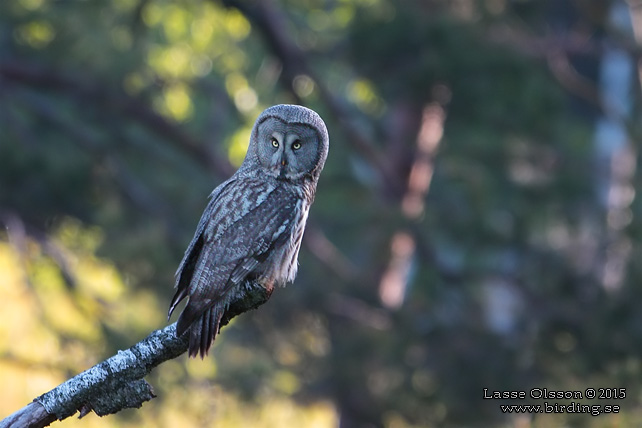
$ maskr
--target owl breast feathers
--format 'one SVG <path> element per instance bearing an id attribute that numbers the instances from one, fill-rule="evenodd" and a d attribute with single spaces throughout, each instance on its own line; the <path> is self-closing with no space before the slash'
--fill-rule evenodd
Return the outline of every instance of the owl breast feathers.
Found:
<path id="1" fill-rule="evenodd" d="M 189 331 L 189 356 L 206 355 L 220 327 L 220 321 L 228 305 L 242 290 L 243 283 L 248 280 L 258 283 L 268 290 L 294 280 L 297 270 L 297 260 L 310 205 L 313 201 L 319 176 L 326 160 L 329 142 L 327 130 L 323 121 L 315 112 L 304 107 L 292 105 L 278 105 L 267 109 L 256 119 L 244 163 L 233 176 L 214 190 L 176 274 L 176 291 L 169 309 L 170 316 L 180 301 L 187 297 L 188 301 L 177 322 L 177 336 Z"/>

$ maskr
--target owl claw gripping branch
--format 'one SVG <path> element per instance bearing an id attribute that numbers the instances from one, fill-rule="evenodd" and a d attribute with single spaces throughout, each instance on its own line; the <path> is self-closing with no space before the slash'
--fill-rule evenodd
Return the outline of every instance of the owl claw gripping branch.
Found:
<path id="1" fill-rule="evenodd" d="M 307 108 L 294 105 L 276 105 L 265 110 L 257 119 L 253 128 L 247 153 L 242 165 L 233 176 L 214 190 L 176 274 L 176 291 L 169 308 L 170 316 L 180 301 L 187 297 L 188 301 L 177 322 L 177 336 L 189 331 L 189 355 L 203 357 L 208 351 L 220 327 L 220 322 L 227 307 L 247 280 L 258 283 L 270 291 L 275 286 L 282 286 L 294 280 L 297 270 L 297 259 L 310 206 L 314 199 L 318 179 L 328 154 L 329 138 L 325 124 L 317 113 Z"/>

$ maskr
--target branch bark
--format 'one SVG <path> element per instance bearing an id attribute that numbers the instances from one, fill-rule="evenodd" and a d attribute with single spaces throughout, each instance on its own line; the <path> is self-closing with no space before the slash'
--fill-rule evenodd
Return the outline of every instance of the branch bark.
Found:
<path id="1" fill-rule="evenodd" d="M 188 336 L 176 337 L 176 323 L 159 330 L 152 332 L 148 337 L 126 350 L 120 351 L 115 355 L 70 379 L 48 392 L 38 397 L 28 405 L 0 421 L 0 428 L 35 428 L 46 427 L 56 420 L 62 420 L 80 412 L 80 418 L 93 411 L 100 416 L 116 413 L 126 408 L 140 408 L 144 402 L 155 397 L 152 386 L 143 379 L 152 369 L 165 361 L 175 358 L 186 352 L 188 345 Z M 258 284 L 246 282 L 238 298 L 230 304 L 221 321 L 221 326 L 226 325 L 234 317 L 244 312 L 257 308 L 268 300 L 271 293 Z"/>

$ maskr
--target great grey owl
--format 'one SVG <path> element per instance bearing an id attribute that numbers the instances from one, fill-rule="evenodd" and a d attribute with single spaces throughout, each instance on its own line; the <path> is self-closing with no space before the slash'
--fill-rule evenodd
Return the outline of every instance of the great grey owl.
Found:
<path id="1" fill-rule="evenodd" d="M 180 301 L 188 296 L 188 303 L 177 321 L 177 336 L 189 331 L 189 355 L 203 357 L 208 351 L 218 331 L 221 318 L 230 301 L 247 279 L 257 282 L 268 290 L 294 280 L 297 272 L 298 255 L 309 210 L 315 195 L 317 183 L 328 154 L 329 138 L 325 124 L 317 113 L 305 107 L 294 105 L 277 105 L 264 110 L 254 124 L 246 156 L 241 166 L 231 178 L 215 188 L 177 271 L 175 284 L 176 292 L 169 307 L 169 317 Z"/>

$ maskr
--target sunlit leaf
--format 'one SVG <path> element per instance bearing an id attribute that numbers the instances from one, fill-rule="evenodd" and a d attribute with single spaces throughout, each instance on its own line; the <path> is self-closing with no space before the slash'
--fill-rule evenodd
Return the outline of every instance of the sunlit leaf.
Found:
<path id="1" fill-rule="evenodd" d="M 23 25 L 15 30 L 15 34 L 18 40 L 29 45 L 34 48 L 39 49 L 45 48 L 53 39 L 55 36 L 55 31 L 51 24 L 45 21 L 33 21 L 24 25 Z"/>
<path id="2" fill-rule="evenodd" d="M 224 21 L 225 22 L 225 26 L 229 33 L 232 38 L 239 41 L 245 38 L 249 35 L 251 28 L 250 24 L 247 20 L 238 10 L 234 9 L 229 9 L 226 13 Z"/>
<path id="3" fill-rule="evenodd" d="M 236 132 L 231 138 L 228 147 L 228 156 L 232 164 L 239 166 L 242 162 L 246 154 L 250 138 L 251 132 L 251 127 L 245 127 Z"/>

